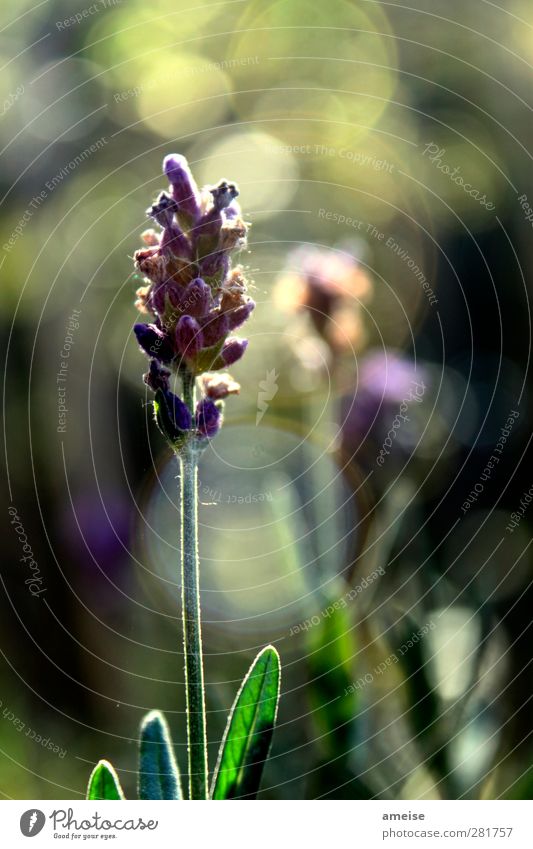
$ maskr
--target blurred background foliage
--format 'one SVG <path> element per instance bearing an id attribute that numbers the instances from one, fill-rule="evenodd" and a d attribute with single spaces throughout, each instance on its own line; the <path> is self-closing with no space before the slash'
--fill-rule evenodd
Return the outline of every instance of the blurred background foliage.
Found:
<path id="1" fill-rule="evenodd" d="M 200 508 L 204 629 L 212 758 L 239 681 L 259 646 L 274 641 L 283 659 L 280 723 L 263 785 L 266 798 L 408 798 L 529 796 L 531 748 L 531 513 L 510 533 L 505 529 L 531 484 L 529 387 L 531 226 L 519 197 L 533 197 L 530 139 L 533 18 L 530 4 L 417 0 L 409 6 L 360 0 L 232 0 L 199 5 L 185 0 L 20 3 L 1 10 L 2 322 L 5 355 L 5 510 L 1 639 L 0 792 L 11 798 L 81 798 L 89 769 L 100 756 L 113 759 L 127 794 L 134 788 L 136 726 L 147 709 L 165 710 L 184 766 L 184 711 L 177 575 L 179 500 L 176 467 L 151 423 L 141 380 L 144 364 L 132 337 L 134 291 L 140 284 L 130 262 L 146 224 L 144 210 L 163 187 L 159 166 L 164 153 L 185 153 L 201 185 L 225 176 L 238 182 L 251 236 L 243 260 L 257 301 L 246 359 L 231 370 L 244 388 L 228 405 L 226 426 L 202 462 Z M 28 573 L 7 506 L 16 508 L 47 591 L 34 599 L 24 582 Z M 375 460 L 414 379 L 425 384 L 382 467 Z M 482 474 L 512 410 L 519 411 L 499 462 L 468 510 L 460 509 Z M 80 310 L 68 355 L 65 431 L 58 432 L 58 374 L 72 310 Z M 257 424 L 258 398 L 266 379 L 268 408 Z M 428 623 L 430 631 L 401 655 L 401 647 Z M 451 179 L 453 169 L 479 194 L 475 197 Z"/>

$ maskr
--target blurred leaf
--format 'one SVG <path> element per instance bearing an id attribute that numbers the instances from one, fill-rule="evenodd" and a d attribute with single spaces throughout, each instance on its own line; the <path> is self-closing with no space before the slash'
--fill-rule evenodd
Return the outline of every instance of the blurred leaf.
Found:
<path id="1" fill-rule="evenodd" d="M 502 795 L 503 799 L 518 800 L 533 800 L 533 766 L 529 766 L 522 774 L 519 778 L 511 783 L 511 776 L 507 775 L 501 778 L 498 783 L 501 787 L 503 781 L 507 786 Z M 495 798 L 497 792 L 494 782 L 495 775 L 492 773 L 487 781 L 487 790 L 481 792 L 480 799 L 486 799 Z"/>
<path id="2" fill-rule="evenodd" d="M 306 798 L 319 799 L 325 798 L 332 799 L 368 800 L 374 798 L 374 794 L 370 787 L 349 767 L 348 758 L 331 761 L 329 760 L 321 761 L 309 774 L 309 780 L 306 790 Z"/>
<path id="3" fill-rule="evenodd" d="M 170 800 L 183 798 L 179 770 L 174 755 L 167 723 L 163 715 L 158 711 L 150 711 L 142 721 L 140 732 L 139 769 L 138 791 L 139 799 L 149 799 Z"/>
<path id="4" fill-rule="evenodd" d="M 308 638 L 308 666 L 310 674 L 309 694 L 313 709 L 313 717 L 323 738 L 322 742 L 329 758 L 345 753 L 351 744 L 353 724 L 358 708 L 357 692 L 353 686 L 353 660 L 356 650 L 354 631 L 351 627 L 348 613 L 345 608 L 333 609 L 329 616 L 323 616 L 319 625 L 310 630 Z M 323 609 L 327 612 L 333 608 L 333 603 Z"/>
<path id="5" fill-rule="evenodd" d="M 125 798 L 117 775 L 111 763 L 105 760 L 100 760 L 93 770 L 89 779 L 86 800 L 124 800 Z"/>
<path id="6" fill-rule="evenodd" d="M 438 716 L 437 697 L 429 682 L 426 669 L 421 643 L 419 642 L 413 644 L 402 656 L 401 661 L 404 671 L 410 707 L 410 719 L 415 733 L 423 739 L 425 739 L 432 734 L 432 727 Z"/>
<path id="7" fill-rule="evenodd" d="M 448 767 L 445 747 L 439 744 L 439 730 L 438 720 L 440 715 L 438 697 L 428 678 L 428 665 L 425 660 L 421 640 L 411 644 L 401 656 L 400 664 L 403 669 L 408 702 L 408 720 L 420 745 L 428 759 L 428 764 L 434 768 L 441 776 L 446 776 L 448 781 L 452 780 Z M 413 630 L 416 631 L 416 623 L 413 623 Z"/>
<path id="8" fill-rule="evenodd" d="M 269 753 L 277 712 L 280 688 L 280 659 L 275 647 L 268 646 L 257 655 L 240 688 L 231 711 L 221 747 L 213 781 L 212 798 L 216 800 L 244 797 L 253 798 L 258 791 L 264 766 Z"/>
<path id="9" fill-rule="evenodd" d="M 308 633 L 308 665 L 310 676 L 308 690 L 313 712 L 312 716 L 320 737 L 319 744 L 327 757 L 312 772 L 308 790 L 313 798 L 327 790 L 329 798 L 369 799 L 373 794 L 355 774 L 352 765 L 352 751 L 357 742 L 357 715 L 359 707 L 358 693 L 353 684 L 354 657 L 357 651 L 355 631 L 351 626 L 348 610 L 332 603 L 323 607 L 328 615 L 322 617 L 321 622 Z"/>

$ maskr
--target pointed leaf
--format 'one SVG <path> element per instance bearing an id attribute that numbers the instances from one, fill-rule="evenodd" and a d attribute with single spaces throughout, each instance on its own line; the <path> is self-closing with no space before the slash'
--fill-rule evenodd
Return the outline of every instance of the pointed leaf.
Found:
<path id="1" fill-rule="evenodd" d="M 93 770 L 89 779 L 86 800 L 124 800 L 125 798 L 117 775 L 111 763 L 106 760 L 100 760 Z"/>
<path id="2" fill-rule="evenodd" d="M 157 799 L 161 800 L 182 799 L 182 794 L 179 770 L 175 759 L 167 723 L 163 715 L 158 711 L 150 711 L 142 721 L 140 732 L 139 771 L 139 782 L 138 791 L 139 799 Z"/>
<path id="3" fill-rule="evenodd" d="M 320 623 L 308 632 L 306 643 L 308 647 L 307 662 L 310 673 L 308 692 L 313 709 L 312 720 L 317 726 L 317 741 L 327 759 L 332 760 L 339 766 L 339 760 L 348 759 L 354 743 L 355 723 L 358 711 L 358 695 L 352 683 L 354 678 L 353 667 L 354 659 L 357 655 L 357 648 L 355 644 L 355 632 L 351 625 L 349 611 L 344 608 L 335 609 L 332 603 L 327 609 L 328 615 L 322 617 Z"/>
<path id="4" fill-rule="evenodd" d="M 335 608 L 333 599 L 328 599 L 331 603 L 325 607 L 328 615 L 323 615 L 319 624 L 310 629 L 306 636 L 307 660 L 310 676 L 308 683 L 308 693 L 312 708 L 312 719 L 317 727 L 316 740 L 322 755 L 320 763 L 308 775 L 307 791 L 311 799 L 321 796 L 327 787 L 327 797 L 337 799 L 372 799 L 373 792 L 356 773 L 359 764 L 354 756 L 366 732 L 359 718 L 359 696 L 353 683 L 354 673 L 354 660 L 357 656 L 356 638 L 349 611 L 345 608 Z"/>
<path id="5" fill-rule="evenodd" d="M 438 774 L 449 778 L 450 768 L 447 762 L 447 748 L 440 739 L 439 727 L 442 720 L 443 708 L 428 676 L 428 663 L 425 658 L 423 646 L 421 640 L 416 641 L 410 640 L 408 649 L 400 653 L 400 663 L 404 673 L 407 698 L 409 707 L 406 716 L 414 732 L 417 743 L 422 747 L 429 766 L 433 767 Z M 412 619 L 412 633 L 418 633 L 417 623 Z M 409 638 L 407 629 L 405 629 L 405 646 Z"/>
<path id="6" fill-rule="evenodd" d="M 269 753 L 277 712 L 280 687 L 280 659 L 275 647 L 268 646 L 259 653 L 243 681 L 232 708 L 220 750 L 213 781 L 212 798 L 216 800 L 240 798 L 253 798 L 258 791 L 264 766 Z"/>

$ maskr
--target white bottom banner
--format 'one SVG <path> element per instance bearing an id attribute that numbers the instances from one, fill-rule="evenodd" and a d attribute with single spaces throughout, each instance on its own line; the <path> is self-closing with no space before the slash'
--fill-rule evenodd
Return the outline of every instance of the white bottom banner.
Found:
<path id="1" fill-rule="evenodd" d="M 432 801 L 424 802 L 348 801 L 240 801 L 228 803 L 143 801 L 100 802 L 72 801 L 9 801 L 0 803 L 1 846 L 7 849 L 28 845 L 28 840 L 35 838 L 34 849 L 71 843 L 128 847 L 152 846 L 171 847 L 216 845 L 217 849 L 239 848 L 264 849 L 289 845 L 289 841 L 310 846 L 331 846 L 333 841 L 367 849 L 380 846 L 417 847 L 485 846 L 527 849 L 532 845 L 530 818 L 531 803 L 526 801 Z"/>

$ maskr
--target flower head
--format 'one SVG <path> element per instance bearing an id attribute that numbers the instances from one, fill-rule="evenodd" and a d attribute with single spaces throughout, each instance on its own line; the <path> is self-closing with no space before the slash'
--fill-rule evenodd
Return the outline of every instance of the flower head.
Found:
<path id="1" fill-rule="evenodd" d="M 186 441 L 186 435 L 203 443 L 217 433 L 222 420 L 222 399 L 238 391 L 238 385 L 228 376 L 212 377 L 202 381 L 203 397 L 195 409 L 169 390 L 169 380 L 173 374 L 185 382 L 226 367 L 241 358 L 247 347 L 247 340 L 228 335 L 245 323 L 256 305 L 247 294 L 247 286 L 242 267 L 231 268 L 232 254 L 245 245 L 247 229 L 236 199 L 239 193 L 236 185 L 226 180 L 199 190 L 185 157 L 172 153 L 163 160 L 163 170 L 170 184 L 168 192 L 162 191 L 146 212 L 160 230 L 151 227 L 142 234 L 144 245 L 135 255 L 135 266 L 144 277 L 144 283 L 137 291 L 136 305 L 142 314 L 154 316 L 152 322 L 135 324 L 134 330 L 139 346 L 150 359 L 150 366 L 144 382 L 156 393 L 154 405 L 157 424 L 175 448 Z"/>
<path id="2" fill-rule="evenodd" d="M 352 255 L 345 250 L 332 250 L 311 246 L 303 246 L 290 254 L 286 270 L 277 281 L 275 296 L 278 304 L 282 309 L 291 312 L 305 311 L 308 315 L 315 330 L 334 353 L 360 346 L 363 335 L 359 306 L 371 295 L 371 284 L 369 276 Z"/>
<path id="3" fill-rule="evenodd" d="M 427 379 L 427 368 L 419 366 L 408 356 L 399 352 L 389 351 L 370 351 L 359 364 L 357 388 L 355 392 L 346 396 L 341 403 L 342 423 L 341 434 L 344 448 L 352 454 L 367 440 L 379 439 L 382 430 L 387 431 L 398 413 L 403 413 L 405 422 L 415 416 Z M 410 417 L 404 416 L 407 411 Z"/>

